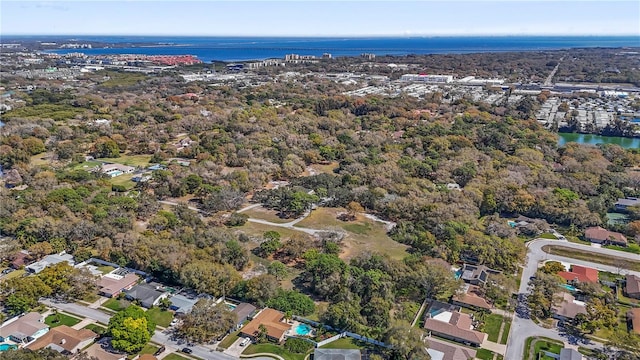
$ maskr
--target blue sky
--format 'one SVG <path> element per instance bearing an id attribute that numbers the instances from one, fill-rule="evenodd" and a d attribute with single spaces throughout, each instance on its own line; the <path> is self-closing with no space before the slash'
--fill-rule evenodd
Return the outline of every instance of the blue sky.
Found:
<path id="1" fill-rule="evenodd" d="M 0 5 L 0 34 L 9 35 L 21 34 L 144 35 L 272 36 L 316 36 L 421 35 L 640 35 L 640 1 L 456 1 L 279 1 L 45 1 L 11 1 L 1 0 Z"/>

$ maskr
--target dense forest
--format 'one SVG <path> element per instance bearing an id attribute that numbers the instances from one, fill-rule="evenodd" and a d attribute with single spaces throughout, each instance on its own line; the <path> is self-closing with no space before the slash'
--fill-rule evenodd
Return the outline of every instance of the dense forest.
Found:
<path id="1" fill-rule="evenodd" d="M 578 233 L 587 226 L 606 225 L 606 214 L 619 197 L 640 196 L 640 150 L 608 145 L 593 147 L 570 144 L 559 148 L 556 135 L 540 127 L 533 115 L 541 99 L 525 97 L 515 104 L 491 105 L 463 99 L 448 103 L 437 92 L 423 99 L 342 96 L 343 86 L 332 81 L 291 79 L 252 85 L 185 83 L 178 75 L 146 75 L 104 72 L 87 73 L 71 86 L 58 81 L 41 80 L 36 91 L 16 93 L 24 104 L 2 115 L 0 158 L 6 186 L 0 189 L 0 231 L 11 238 L 4 243 L 3 260 L 8 260 L 20 249 L 28 249 L 34 259 L 65 250 L 81 261 L 96 257 L 149 272 L 165 283 L 183 285 L 214 296 L 227 295 L 301 315 L 316 313 L 327 324 L 379 338 L 390 335 L 384 331 L 396 320 L 411 321 L 424 297 L 447 299 L 460 288 L 448 264 L 472 259 L 511 276 L 525 255 L 523 235 L 507 225 L 505 217 L 528 216 Z M 316 236 L 300 233 L 289 236 L 270 230 L 259 236 L 242 230 L 248 216 L 234 212 L 253 200 L 277 211 L 283 218 L 296 218 L 314 206 L 342 208 L 352 214 L 366 212 L 398 224 L 388 234 L 395 241 L 410 247 L 403 260 L 372 251 L 344 256 L 342 235 L 331 231 Z M 145 158 L 139 169 L 158 163 L 166 165 L 152 172 L 148 181 L 125 184 L 92 169 L 94 159 L 123 160 Z M 33 291 L 11 281 L 3 284 L 2 295 L 22 310 L 35 304 L 15 298 L 33 296 Z M 633 239 L 640 234 L 640 209 L 630 209 L 631 223 L 612 227 Z M 332 165 L 333 170 L 309 175 L 310 165 Z M 259 260 L 270 263 L 264 272 L 247 276 Z M 504 291 L 486 290 L 493 301 L 506 301 Z M 496 278 L 493 286 L 516 287 L 508 278 Z M 24 84 L 25 78 L 3 78 L 3 84 Z M 267 185 L 274 180 L 288 182 L 275 190 Z M 178 206 L 163 205 L 159 200 L 179 202 Z M 176 163 L 175 159 L 188 160 L 188 167 Z M 42 280 L 32 280 L 44 291 Z M 188 146 L 175 145 L 186 138 Z"/>

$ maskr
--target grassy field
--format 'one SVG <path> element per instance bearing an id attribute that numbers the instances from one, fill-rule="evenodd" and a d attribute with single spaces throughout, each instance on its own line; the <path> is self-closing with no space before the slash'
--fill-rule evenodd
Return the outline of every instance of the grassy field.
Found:
<path id="1" fill-rule="evenodd" d="M 504 318 L 500 315 L 494 314 L 485 316 L 485 322 L 483 332 L 488 333 L 488 340 L 494 342 L 498 341 L 499 332 Z"/>
<path id="2" fill-rule="evenodd" d="M 102 161 L 116 163 L 136 167 L 147 167 L 149 164 L 152 155 L 121 155 L 120 157 L 114 158 L 101 158 L 100 160 Z"/>
<path id="3" fill-rule="evenodd" d="M 96 324 L 90 324 L 86 326 L 83 328 L 88 329 L 94 331 L 96 334 L 101 335 L 107 332 L 107 328 L 104 327 Z"/>
<path id="4" fill-rule="evenodd" d="M 243 232 L 248 235 L 253 237 L 262 238 L 263 234 L 267 231 L 277 231 L 281 235 L 282 239 L 289 238 L 295 234 L 300 234 L 299 231 L 278 227 L 249 222 L 246 222 L 243 226 L 235 228 L 237 232 Z"/>
<path id="5" fill-rule="evenodd" d="M 286 223 L 291 221 L 295 219 L 287 219 L 281 218 L 277 215 L 277 211 L 267 209 L 262 207 L 258 207 L 242 212 L 251 218 L 260 219 L 275 223 Z"/>
<path id="6" fill-rule="evenodd" d="M 153 307 L 147 311 L 151 318 L 157 325 L 165 328 L 169 326 L 173 318 L 173 314 L 169 311 L 162 310 L 158 307 Z"/>
<path id="7" fill-rule="evenodd" d="M 124 72 L 106 71 L 104 75 L 109 76 L 109 80 L 101 83 L 100 86 L 111 88 L 118 87 L 126 87 L 134 85 L 139 82 L 144 80 L 148 77 L 145 75 L 140 73 Z"/>
<path id="8" fill-rule="evenodd" d="M 130 301 L 123 299 L 119 300 L 115 298 L 111 298 L 102 305 L 104 307 L 110 309 L 114 311 L 119 311 L 124 309 L 128 307 L 131 303 Z"/>
<path id="9" fill-rule="evenodd" d="M 73 165 L 73 170 L 83 170 L 88 171 L 96 167 L 102 166 L 102 162 L 98 161 L 87 161 L 81 163 L 74 166 Z"/>
<path id="10" fill-rule="evenodd" d="M 41 154 L 34 155 L 31 157 L 29 162 L 31 165 L 38 166 L 42 166 L 49 165 L 53 162 L 51 159 L 52 153 L 39 153 Z"/>
<path id="11" fill-rule="evenodd" d="M 60 313 L 56 315 L 53 314 L 48 316 L 45 319 L 45 323 L 51 327 L 51 328 L 63 325 L 66 325 L 70 327 L 74 325 L 79 323 L 81 320 L 77 318 L 73 317 Z M 59 318 L 59 321 L 55 322 L 56 316 Z"/>
<path id="12" fill-rule="evenodd" d="M 149 344 L 147 344 L 140 352 L 139 354 L 154 354 L 159 348 L 159 347 Z"/>
<path id="13" fill-rule="evenodd" d="M 494 353 L 489 350 L 485 349 L 477 349 L 476 358 L 484 360 L 493 360 L 494 358 Z"/>
<path id="14" fill-rule="evenodd" d="M 605 265 L 612 266 L 635 271 L 640 271 L 640 261 L 633 261 L 618 257 L 612 257 L 600 255 L 594 255 L 594 253 L 577 249 L 572 249 L 555 245 L 551 246 L 547 245 L 543 247 L 543 251 L 551 254 L 568 257 L 580 260 L 589 261 Z"/>
<path id="15" fill-rule="evenodd" d="M 314 172 L 318 174 L 325 173 L 334 173 L 334 170 L 339 167 L 339 163 L 337 162 L 333 162 L 325 165 L 321 164 L 314 164 L 309 166 L 309 168 L 313 169 Z M 308 171 L 306 169 L 302 176 L 310 175 Z"/>
<path id="16" fill-rule="evenodd" d="M 286 360 L 304 360 L 306 355 L 304 354 L 294 354 L 289 352 L 282 347 L 274 344 L 267 343 L 263 344 L 253 344 L 247 347 L 247 348 L 243 353 L 243 355 L 248 355 L 260 353 L 269 353 L 278 355 Z"/>
<path id="17" fill-rule="evenodd" d="M 358 345 L 354 339 L 349 337 L 344 337 L 325 345 L 321 346 L 321 348 L 330 349 L 361 349 L 362 347 Z"/>
<path id="18" fill-rule="evenodd" d="M 226 336 L 217 346 L 226 349 L 232 345 L 239 337 L 240 336 L 238 336 L 240 332 L 239 330 L 237 331 L 232 333 Z"/>
<path id="19" fill-rule="evenodd" d="M 365 251 L 371 251 L 386 254 L 395 259 L 401 259 L 407 255 L 407 246 L 394 241 L 389 237 L 383 224 L 374 221 L 360 216 L 354 221 L 350 222 L 344 222 L 336 218 L 338 214 L 345 211 L 343 208 L 318 208 L 311 213 L 309 217 L 298 223 L 296 226 L 339 231 L 346 231 L 348 236 L 344 240 L 344 248 L 340 258 L 350 258 L 359 254 Z"/>
<path id="20" fill-rule="evenodd" d="M 550 233 L 544 233 L 538 236 L 540 238 L 553 240 L 557 240 L 557 237 L 554 235 Z"/>
<path id="21" fill-rule="evenodd" d="M 128 190 L 132 189 L 135 187 L 136 183 L 130 180 L 136 175 L 134 174 L 122 174 L 124 175 L 117 176 L 109 179 L 109 182 L 113 185 L 119 185 L 123 186 Z"/>

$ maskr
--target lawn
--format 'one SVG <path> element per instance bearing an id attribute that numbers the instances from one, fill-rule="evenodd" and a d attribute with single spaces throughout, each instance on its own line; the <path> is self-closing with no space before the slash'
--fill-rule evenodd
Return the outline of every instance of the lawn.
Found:
<path id="1" fill-rule="evenodd" d="M 164 357 L 163 358 L 163 359 L 168 360 L 188 360 L 191 358 L 187 358 L 179 355 L 175 353 L 171 353 Z"/>
<path id="2" fill-rule="evenodd" d="M 387 231 L 384 224 L 368 219 L 360 214 L 356 220 L 349 222 L 345 222 L 337 219 L 337 214 L 346 211 L 342 208 L 319 208 L 311 212 L 311 215 L 299 223 L 295 226 L 311 228 L 342 231 L 346 231 L 348 236 L 345 237 L 343 252 L 339 257 L 347 259 L 367 251 L 388 254 L 391 258 L 398 259 L 404 258 L 407 254 L 407 246 L 394 241 L 387 235 Z"/>
<path id="3" fill-rule="evenodd" d="M 353 338 L 348 337 L 344 337 L 337 340 L 322 346 L 321 347 L 321 348 L 330 349 L 360 349 L 363 347 L 358 346 Z"/>
<path id="4" fill-rule="evenodd" d="M 282 347 L 274 344 L 268 343 L 263 344 L 253 344 L 247 347 L 247 349 L 241 354 L 248 355 L 260 353 L 268 353 L 278 355 L 286 360 L 304 360 L 306 355 L 304 354 L 294 354 L 289 352 Z"/>
<path id="5" fill-rule="evenodd" d="M 226 336 L 218 345 L 218 347 L 226 349 L 230 347 L 239 337 L 238 335 L 240 332 L 240 330 L 237 331 L 232 333 Z"/>
<path id="6" fill-rule="evenodd" d="M 609 245 L 603 246 L 606 248 L 620 251 L 632 253 L 636 254 L 640 254 L 640 246 L 639 244 L 629 243 L 627 247 L 625 247 Z"/>
<path id="7" fill-rule="evenodd" d="M 563 256 L 585 261 L 589 261 L 605 265 L 617 267 L 618 268 L 636 271 L 640 271 L 640 261 L 633 261 L 618 257 L 605 256 L 600 254 L 596 255 L 592 252 L 575 249 L 570 249 L 565 247 L 553 245 L 553 246 L 547 245 L 543 247 L 543 251 L 555 255 Z"/>
<path id="8" fill-rule="evenodd" d="M 99 161 L 87 161 L 76 165 L 72 168 L 75 170 L 82 170 L 89 171 L 92 169 L 96 167 L 100 167 L 103 163 Z"/>
<path id="9" fill-rule="evenodd" d="M 162 310 L 158 307 L 153 307 L 147 311 L 151 318 L 157 325 L 165 328 L 169 326 L 173 318 L 173 313 L 169 311 Z"/>
<path id="10" fill-rule="evenodd" d="M 103 274 L 107 274 L 116 269 L 112 266 L 106 265 L 102 265 L 104 266 L 98 266 L 97 269 L 98 270 Z"/>
<path id="11" fill-rule="evenodd" d="M 125 299 L 123 299 L 111 298 L 102 305 L 104 307 L 110 309 L 114 311 L 119 311 L 124 309 L 128 307 L 131 303 L 131 302 Z"/>
<path id="12" fill-rule="evenodd" d="M 96 324 L 90 324 L 86 326 L 83 328 L 88 329 L 94 331 L 96 334 L 101 335 L 107 332 L 107 328 L 104 327 Z"/>
<path id="13" fill-rule="evenodd" d="M 66 325 L 70 327 L 79 323 L 81 320 L 77 318 L 73 317 L 60 313 L 56 314 L 58 315 L 52 314 L 50 315 L 45 318 L 45 323 L 51 327 L 51 328 L 63 325 Z M 58 317 L 59 321 L 55 321 L 56 317 Z"/>
<path id="14" fill-rule="evenodd" d="M 501 335 L 500 343 L 502 344 L 506 344 L 507 342 L 508 337 L 511 325 L 511 321 L 509 320 L 507 320 L 504 327 L 502 337 Z"/>
<path id="15" fill-rule="evenodd" d="M 149 344 L 147 344 L 140 352 L 139 354 L 154 354 L 159 348 L 159 347 Z"/>
<path id="16" fill-rule="evenodd" d="M 550 339 L 542 337 L 530 337 L 526 339 L 524 352 L 523 357 L 524 360 L 534 360 L 538 359 L 538 353 L 543 350 L 553 353 L 559 354 L 561 349 L 563 348 L 563 344 L 555 340 Z"/>
<path id="17" fill-rule="evenodd" d="M 128 190 L 132 189 L 135 187 L 136 183 L 130 180 L 136 175 L 132 173 L 129 174 L 125 174 L 111 178 L 110 177 L 109 182 L 113 185 L 119 185 L 123 186 Z"/>
<path id="18" fill-rule="evenodd" d="M 121 155 L 120 157 L 114 158 L 101 158 L 100 160 L 102 161 L 121 164 L 134 167 L 147 167 L 151 158 L 151 155 Z"/>
<path id="19" fill-rule="evenodd" d="M 279 227 L 261 224 L 251 222 L 247 222 L 242 227 L 233 228 L 237 230 L 234 232 L 243 232 L 249 236 L 258 238 L 262 238 L 263 234 L 268 231 L 276 231 L 281 235 L 282 239 L 286 239 L 301 232 L 295 230 Z"/>
<path id="20" fill-rule="evenodd" d="M 557 240 L 557 237 L 554 235 L 550 233 L 544 233 L 538 236 L 540 238 L 553 240 Z"/>
<path id="21" fill-rule="evenodd" d="M 277 211 L 268 209 L 261 207 L 256 207 L 258 208 L 253 208 L 243 212 L 242 213 L 252 218 L 260 219 L 275 223 L 286 223 L 294 220 L 294 218 L 288 219 L 282 218 L 277 215 Z"/>
<path id="22" fill-rule="evenodd" d="M 497 342 L 501 325 L 503 321 L 503 316 L 495 314 L 486 315 L 483 332 L 488 333 L 488 340 L 493 342 Z"/>
<path id="23" fill-rule="evenodd" d="M 494 353 L 489 350 L 485 349 L 477 349 L 476 358 L 483 360 L 493 360 L 494 357 Z"/>

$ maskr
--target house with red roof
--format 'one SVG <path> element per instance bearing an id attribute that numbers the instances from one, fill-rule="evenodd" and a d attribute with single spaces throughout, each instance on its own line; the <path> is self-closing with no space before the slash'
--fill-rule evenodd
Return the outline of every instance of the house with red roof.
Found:
<path id="1" fill-rule="evenodd" d="M 590 268 L 577 265 L 573 265 L 569 271 L 564 271 L 558 272 L 558 275 L 564 279 L 569 283 L 581 282 L 584 283 L 598 283 L 598 270 Z"/>

